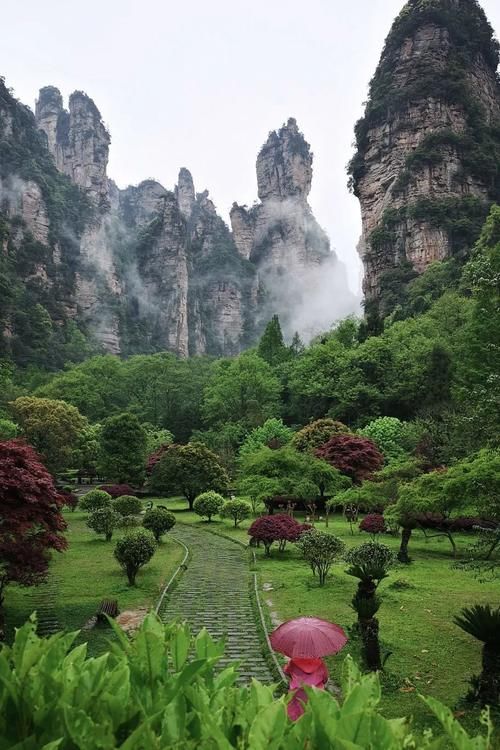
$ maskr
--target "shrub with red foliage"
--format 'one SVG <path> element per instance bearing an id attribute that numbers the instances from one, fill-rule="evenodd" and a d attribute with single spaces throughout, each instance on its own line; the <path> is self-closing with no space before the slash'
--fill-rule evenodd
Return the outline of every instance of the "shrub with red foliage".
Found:
<path id="1" fill-rule="evenodd" d="M 154 467 L 159 461 L 168 449 L 174 445 L 171 443 L 169 444 L 165 444 L 161 446 L 154 452 L 148 457 L 146 467 L 146 474 L 151 475 Z"/>
<path id="2" fill-rule="evenodd" d="M 343 474 L 350 477 L 357 485 L 382 467 L 384 459 L 382 454 L 371 440 L 367 438 L 350 434 L 339 434 L 333 436 L 323 445 L 315 451 L 315 455 L 331 464 Z"/>
<path id="3" fill-rule="evenodd" d="M 420 513 L 414 515 L 414 520 L 417 526 L 423 529 L 447 532 L 472 532 L 478 527 L 487 527 L 492 524 L 486 519 L 482 519 L 478 517 L 459 517 L 449 518 L 441 514 L 427 512 L 429 513 Z"/>
<path id="4" fill-rule="evenodd" d="M 300 524 L 293 518 L 286 514 L 267 515 L 256 519 L 248 529 L 248 533 L 253 540 L 263 542 L 266 555 L 269 556 L 271 547 L 274 542 L 278 542 L 280 552 L 284 550 L 287 541 L 294 542 L 298 540 L 302 533 L 310 527 L 306 524 Z"/>
<path id="5" fill-rule="evenodd" d="M 365 516 L 362 520 L 359 525 L 360 530 L 369 533 L 373 536 L 385 532 L 386 528 L 386 524 L 383 515 L 377 513 L 373 513 Z"/>
<path id="6" fill-rule="evenodd" d="M 114 499 L 125 495 L 128 496 L 136 496 L 136 492 L 130 485 L 126 484 L 116 484 L 112 485 L 105 485 L 99 486 L 99 489 L 106 492 Z"/>
<path id="7" fill-rule="evenodd" d="M 74 494 L 68 491 L 64 490 L 60 490 L 59 493 L 62 498 L 63 498 L 63 502 L 66 507 L 70 508 L 71 512 L 75 510 L 78 504 L 78 497 Z"/>
<path id="8" fill-rule="evenodd" d="M 18 440 L 0 442 L 0 559 L 2 563 L 0 570 L 0 639 L 4 639 L 2 605 L 6 587 L 11 581 L 24 585 L 33 585 L 42 581 L 47 573 L 51 550 L 62 551 L 68 545 L 62 534 L 66 527 L 61 511 L 65 500 L 55 487 L 53 479 L 32 447 Z"/>

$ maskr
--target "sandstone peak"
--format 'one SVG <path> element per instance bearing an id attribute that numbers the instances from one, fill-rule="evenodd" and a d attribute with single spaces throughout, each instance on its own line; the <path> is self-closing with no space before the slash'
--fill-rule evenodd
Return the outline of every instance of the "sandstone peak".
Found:
<path id="1" fill-rule="evenodd" d="M 500 150 L 500 86 L 496 73 L 499 60 L 499 47 L 482 7 L 474 0 L 410 0 L 396 19 L 386 40 L 379 64 L 370 84 L 369 97 L 364 116 L 355 126 L 357 151 L 350 164 L 350 184 L 361 203 L 363 241 L 360 247 L 365 270 L 364 289 L 369 309 L 385 317 L 391 310 L 385 304 L 385 288 L 395 270 L 402 278 L 424 272 L 431 263 L 453 257 L 466 257 L 476 239 L 491 202 L 500 200 L 500 182 L 495 178 Z M 453 226 L 457 215 L 463 217 L 459 232 Z"/>
<path id="2" fill-rule="evenodd" d="M 272 131 L 258 154 L 256 166 L 257 170 L 258 192 L 260 200 L 265 200 L 270 198 L 283 199 L 294 197 L 306 199 L 311 187 L 312 173 L 312 156 L 309 145 L 300 131 L 294 118 L 290 118 L 278 131 Z"/>
<path id="3" fill-rule="evenodd" d="M 191 172 L 187 168 L 182 167 L 179 172 L 177 185 L 175 189 L 175 193 L 180 211 L 184 218 L 188 219 L 191 215 L 195 201 L 195 191 L 193 179 Z"/>

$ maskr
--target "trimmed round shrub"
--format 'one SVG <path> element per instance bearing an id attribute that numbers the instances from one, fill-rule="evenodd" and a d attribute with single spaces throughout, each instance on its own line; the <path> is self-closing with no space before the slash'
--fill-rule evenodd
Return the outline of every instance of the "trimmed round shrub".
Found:
<path id="1" fill-rule="evenodd" d="M 112 497 L 108 493 L 99 489 L 94 489 L 85 494 L 81 499 L 79 503 L 80 509 L 90 513 L 102 508 L 111 506 Z"/>
<path id="2" fill-rule="evenodd" d="M 381 543 L 375 541 L 371 541 L 363 544 L 348 551 L 344 558 L 350 567 L 346 572 L 350 575 L 357 577 L 361 580 L 369 578 L 377 580 L 381 580 L 386 577 L 388 569 L 394 565 L 396 561 L 396 555 L 389 547 Z"/>
<path id="3" fill-rule="evenodd" d="M 109 485 L 103 485 L 98 488 L 105 491 L 114 499 L 123 496 L 135 496 L 135 490 L 128 484 L 113 484 Z"/>
<path id="4" fill-rule="evenodd" d="M 196 514 L 207 519 L 209 523 L 213 516 L 220 512 L 224 504 L 224 498 L 217 492 L 211 490 L 201 494 L 194 500 L 193 509 Z"/>
<path id="5" fill-rule="evenodd" d="M 359 529 L 364 532 L 370 533 L 373 537 L 378 534 L 384 533 L 386 530 L 386 523 L 383 515 L 375 513 L 366 515 L 359 524 Z"/>
<path id="6" fill-rule="evenodd" d="M 343 555 L 345 548 L 343 541 L 339 538 L 331 534 L 315 529 L 311 529 L 301 534 L 297 544 L 304 558 L 309 564 L 314 575 L 318 574 L 319 582 L 320 586 L 323 586 L 329 571 L 334 561 Z"/>
<path id="7" fill-rule="evenodd" d="M 110 505 L 105 507 L 99 508 L 91 513 L 86 522 L 87 526 L 98 534 L 101 534 L 105 536 L 106 541 L 110 541 L 112 537 L 114 529 L 120 525 L 122 519 L 121 515 L 114 510 Z"/>
<path id="8" fill-rule="evenodd" d="M 115 500 L 113 504 L 114 509 L 122 516 L 131 516 L 138 515 L 141 511 L 141 501 L 137 497 L 130 495 L 122 495 Z"/>
<path id="9" fill-rule="evenodd" d="M 287 514 L 278 514 L 274 515 L 262 516 L 254 521 L 248 530 L 249 535 L 253 541 L 262 542 L 265 548 L 265 554 L 269 557 L 271 547 L 274 542 L 278 542 L 280 552 L 285 549 L 287 541 L 292 542 L 297 542 L 303 532 L 311 527 L 301 524 Z"/>
<path id="10" fill-rule="evenodd" d="M 156 543 L 153 534 L 149 531 L 145 529 L 139 529 L 126 535 L 117 541 L 114 551 L 114 555 L 116 559 L 126 573 L 128 581 L 131 586 L 135 585 L 136 577 L 139 570 L 150 561 L 156 550 Z"/>
<path id="11" fill-rule="evenodd" d="M 126 532 L 132 528 L 137 528 L 141 524 L 141 520 L 139 516 L 133 515 L 128 515 L 126 516 L 120 516 L 120 520 L 119 525 L 120 528 L 125 530 Z"/>
<path id="12" fill-rule="evenodd" d="M 176 524 L 176 517 L 172 512 L 162 508 L 153 508 L 145 513 L 143 520 L 143 526 L 151 532 L 152 532 L 157 542 L 160 541 L 162 535 L 168 532 Z"/>
<path id="13" fill-rule="evenodd" d="M 222 507 L 219 515 L 223 518 L 232 518 L 234 522 L 234 527 L 236 527 L 244 520 L 252 516 L 252 508 L 250 504 L 245 501 L 236 499 L 226 501 Z"/>

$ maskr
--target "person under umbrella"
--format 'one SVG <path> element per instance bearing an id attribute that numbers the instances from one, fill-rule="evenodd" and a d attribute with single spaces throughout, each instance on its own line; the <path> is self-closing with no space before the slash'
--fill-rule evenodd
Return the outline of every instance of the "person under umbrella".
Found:
<path id="1" fill-rule="evenodd" d="M 292 698 L 288 705 L 288 714 L 290 719 L 297 720 L 303 713 L 307 695 L 303 686 L 313 686 L 319 689 L 324 689 L 328 679 L 328 671 L 321 657 L 331 654 L 335 654 L 343 648 L 347 641 L 347 637 L 340 626 L 318 618 L 303 617 L 283 623 L 269 636 L 274 649 L 291 658 L 284 670 L 289 678 L 289 690 L 292 694 Z"/>

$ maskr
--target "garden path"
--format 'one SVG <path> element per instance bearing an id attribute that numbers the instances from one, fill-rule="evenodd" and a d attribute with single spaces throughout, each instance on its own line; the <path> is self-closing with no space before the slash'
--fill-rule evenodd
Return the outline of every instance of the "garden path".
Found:
<path id="1" fill-rule="evenodd" d="M 192 526 L 178 524 L 172 534 L 189 548 L 191 558 L 176 587 L 165 599 L 158 613 L 164 622 L 179 618 L 187 620 L 195 633 L 205 627 L 213 638 L 226 637 L 226 649 L 223 666 L 235 660 L 240 662 L 240 673 L 243 683 L 255 678 L 265 683 L 274 682 L 262 650 L 251 594 L 252 576 L 249 567 L 247 554 L 243 547 L 229 539 Z"/>

